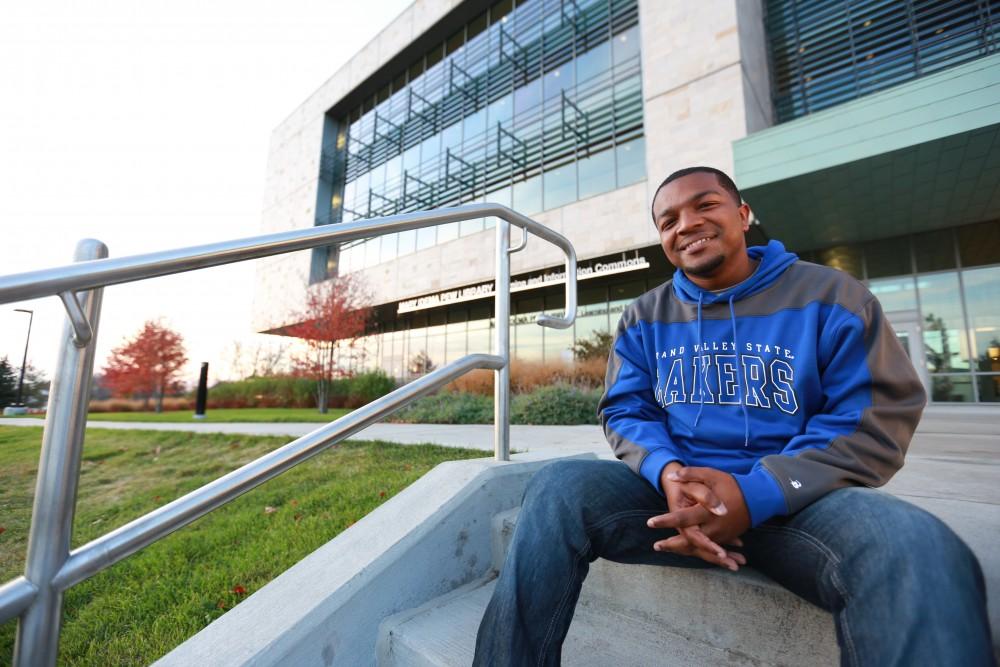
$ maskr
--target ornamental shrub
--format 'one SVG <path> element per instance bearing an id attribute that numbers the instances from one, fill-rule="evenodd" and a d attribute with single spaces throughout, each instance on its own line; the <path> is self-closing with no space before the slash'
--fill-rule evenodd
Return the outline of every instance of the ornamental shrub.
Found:
<path id="1" fill-rule="evenodd" d="M 366 404 L 389 393 L 395 389 L 395 382 L 383 370 L 379 369 L 371 372 L 362 373 L 348 380 L 348 397 L 352 403 L 357 402 L 359 406 Z"/>
<path id="2" fill-rule="evenodd" d="M 518 424 L 551 425 L 597 424 L 597 407 L 601 394 L 601 390 L 581 389 L 567 384 L 559 384 L 540 388 L 534 391 L 512 397 L 511 406 L 511 423 Z"/>
<path id="3" fill-rule="evenodd" d="M 392 421 L 407 423 L 467 424 L 486 423 L 493 423 L 493 398 L 476 394 L 443 391 L 436 394 L 419 399 L 409 406 L 392 417 Z"/>

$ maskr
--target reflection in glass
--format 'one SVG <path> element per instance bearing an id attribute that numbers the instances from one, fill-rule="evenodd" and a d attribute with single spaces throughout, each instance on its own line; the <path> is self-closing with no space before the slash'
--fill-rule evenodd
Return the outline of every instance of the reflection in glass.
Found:
<path id="1" fill-rule="evenodd" d="M 446 350 L 445 361 L 449 363 L 458 359 L 466 354 L 466 334 L 467 322 L 458 322 L 446 324 Z"/>
<path id="2" fill-rule="evenodd" d="M 578 82 L 582 85 L 587 84 L 590 79 L 606 71 L 609 67 L 610 53 L 610 47 L 608 42 L 602 42 L 602 43 L 586 51 L 578 56 L 575 62 L 576 68 L 576 77 Z"/>
<path id="3" fill-rule="evenodd" d="M 543 328 L 537 324 L 536 319 L 539 312 L 522 314 L 512 317 L 515 339 L 512 354 L 515 358 L 527 361 L 543 361 Z"/>
<path id="4" fill-rule="evenodd" d="M 442 243 L 453 240 L 458 237 L 459 223 L 449 223 L 438 226 L 437 243 Z"/>
<path id="5" fill-rule="evenodd" d="M 614 152 L 611 148 L 594 154 L 590 157 L 584 158 L 578 162 L 579 198 L 582 199 L 615 189 L 614 168 Z"/>
<path id="6" fill-rule="evenodd" d="M 490 320 L 484 319 L 473 320 L 468 323 L 467 340 L 467 353 L 491 353 L 492 343 L 492 333 L 490 325 Z"/>
<path id="7" fill-rule="evenodd" d="M 416 248 L 417 250 L 421 250 L 433 246 L 436 242 L 437 227 L 426 227 L 417 229 Z"/>
<path id="8" fill-rule="evenodd" d="M 857 246 L 837 246 L 817 251 L 816 256 L 817 262 L 830 267 L 846 272 L 858 279 L 863 279 L 862 258 L 861 248 Z"/>
<path id="9" fill-rule="evenodd" d="M 518 212 L 526 215 L 530 215 L 542 211 L 542 184 L 540 176 L 535 176 L 522 182 L 515 184 L 513 188 L 513 208 Z"/>
<path id="10" fill-rule="evenodd" d="M 380 238 L 366 240 L 363 245 L 365 260 L 364 267 L 369 268 L 377 265 L 379 261 L 381 242 Z"/>
<path id="11" fill-rule="evenodd" d="M 570 163 L 548 171 L 544 172 L 544 209 L 550 209 L 565 205 L 577 199 L 576 186 L 576 163 Z"/>
<path id="12" fill-rule="evenodd" d="M 426 351 L 429 358 L 429 363 L 425 371 L 429 371 L 442 366 L 445 362 L 445 325 L 427 327 L 427 334 Z"/>
<path id="13" fill-rule="evenodd" d="M 381 236 L 381 242 L 379 262 L 387 262 L 396 258 L 397 254 L 397 249 L 398 235 L 394 233 Z"/>
<path id="14" fill-rule="evenodd" d="M 977 371 L 1000 372 L 1000 267 L 989 267 L 964 271 L 962 277 L 970 325 L 973 332 L 975 364 Z"/>
<path id="15" fill-rule="evenodd" d="M 932 400 L 938 402 L 973 402 L 973 396 L 972 382 L 970 374 L 962 375 L 932 375 Z"/>
<path id="16" fill-rule="evenodd" d="M 634 26 L 615 36 L 613 40 L 613 59 L 616 66 L 638 55 L 639 51 L 639 41 L 638 26 Z"/>
<path id="17" fill-rule="evenodd" d="M 899 277 L 878 279 L 869 281 L 869 288 L 873 295 L 877 297 L 882 306 L 883 311 L 888 312 L 917 309 L 916 290 L 913 276 L 901 276 Z"/>
<path id="18" fill-rule="evenodd" d="M 550 328 L 544 328 L 544 362 L 549 363 L 571 363 L 573 359 L 572 347 L 574 342 L 573 335 L 573 327 L 561 330 Z M 563 317 L 565 313 L 561 310 L 548 312 L 549 314 L 558 317 Z"/>
<path id="19" fill-rule="evenodd" d="M 957 273 L 956 272 L 918 276 L 917 282 L 921 304 L 921 312 L 925 351 L 928 367 L 931 372 L 941 372 L 968 369 L 968 345 L 964 329 Z"/>
<path id="20" fill-rule="evenodd" d="M 639 138 L 616 147 L 617 169 L 617 185 L 621 187 L 644 180 L 646 176 L 645 171 L 645 138 Z"/>
<path id="21" fill-rule="evenodd" d="M 981 375 L 977 377 L 979 393 L 979 400 L 982 402 L 1000 402 L 1000 374 L 994 374 L 990 375 Z"/>
<path id="22" fill-rule="evenodd" d="M 407 230 L 398 234 L 398 255 L 401 256 L 415 251 L 417 230 Z"/>

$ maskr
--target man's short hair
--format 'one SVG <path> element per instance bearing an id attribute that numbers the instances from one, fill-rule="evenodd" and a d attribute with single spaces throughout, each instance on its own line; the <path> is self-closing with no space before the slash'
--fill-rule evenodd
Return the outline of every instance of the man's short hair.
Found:
<path id="1" fill-rule="evenodd" d="M 653 198 L 654 201 L 660 190 L 675 180 L 693 173 L 710 173 L 715 175 L 718 182 L 734 199 L 737 205 L 742 204 L 742 198 L 738 188 L 734 182 L 727 174 L 720 170 L 712 167 L 704 166 L 696 166 L 680 169 L 670 174 L 658 187 L 654 193 Z M 655 212 L 652 208 L 651 202 L 651 214 L 655 222 Z"/>

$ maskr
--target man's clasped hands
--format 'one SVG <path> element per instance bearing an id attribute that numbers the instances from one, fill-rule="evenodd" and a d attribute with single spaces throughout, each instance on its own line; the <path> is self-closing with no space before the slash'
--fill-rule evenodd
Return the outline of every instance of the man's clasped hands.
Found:
<path id="1" fill-rule="evenodd" d="M 660 479 L 670 512 L 650 518 L 646 524 L 651 528 L 672 528 L 679 532 L 676 536 L 653 543 L 654 550 L 699 557 L 707 562 L 735 571 L 747 562 L 743 554 L 723 547 L 742 547 L 740 536 L 750 528 L 749 512 L 738 484 L 730 474 L 708 467 L 684 467 L 678 462 L 671 462 L 662 471 Z"/>

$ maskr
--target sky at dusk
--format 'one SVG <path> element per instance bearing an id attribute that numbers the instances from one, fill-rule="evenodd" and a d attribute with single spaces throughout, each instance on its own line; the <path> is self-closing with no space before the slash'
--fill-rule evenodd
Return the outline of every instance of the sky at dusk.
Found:
<path id="1" fill-rule="evenodd" d="M 77 240 L 90 237 L 106 242 L 112 256 L 125 256 L 259 234 L 268 147 L 272 130 L 368 41 L 409 5 L 411 0 L 344 1 L 180 0 L 6 3 L 0 14 L 0 83 L 5 101 L 0 107 L 0 275 L 70 264 Z M 251 326 L 254 267 L 250 262 L 109 288 L 105 292 L 95 367 L 98 372 L 111 349 L 136 332 L 145 320 L 158 318 L 184 335 L 189 358 L 188 382 L 195 382 L 200 361 L 210 361 L 213 379 L 228 376 L 233 341 L 249 346 L 273 338 L 253 333 Z M 57 297 L 0 305 L 0 354 L 20 368 L 29 317 L 14 308 L 35 310 L 28 360 L 51 377 L 66 316 Z"/>

